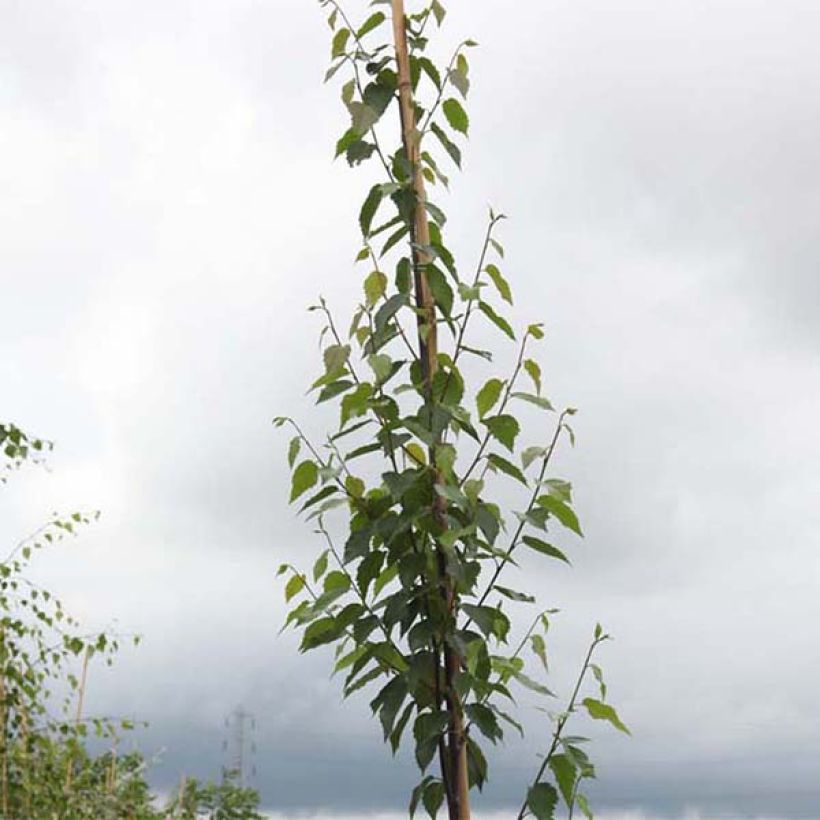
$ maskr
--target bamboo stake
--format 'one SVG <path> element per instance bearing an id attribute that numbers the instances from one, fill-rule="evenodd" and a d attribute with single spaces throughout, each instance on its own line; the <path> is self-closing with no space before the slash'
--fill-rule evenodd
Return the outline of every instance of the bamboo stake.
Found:
<path id="1" fill-rule="evenodd" d="M 432 409 L 434 379 L 438 363 L 436 311 L 425 268 L 433 261 L 425 249 L 430 245 L 430 234 L 426 206 L 426 191 L 420 163 L 420 139 L 415 118 L 404 6 L 404 0 L 391 0 L 393 30 L 397 67 L 402 136 L 405 153 L 412 169 L 414 191 L 416 200 L 413 224 L 411 233 L 416 304 L 418 311 L 419 350 L 428 403 Z M 444 648 L 446 689 L 445 696 L 449 713 L 449 761 L 442 760 L 442 777 L 445 783 L 450 820 L 471 820 L 466 739 L 462 709 L 454 684 L 462 661 L 446 643 Z M 455 619 L 457 613 L 457 603 L 451 579 L 447 576 L 445 555 L 440 551 L 438 557 L 440 581 L 447 612 Z M 446 529 L 446 505 L 443 498 L 435 494 L 432 513 L 440 526 Z M 430 463 L 435 464 L 435 443 L 431 448 Z M 442 477 L 437 473 L 434 480 L 438 483 Z"/>

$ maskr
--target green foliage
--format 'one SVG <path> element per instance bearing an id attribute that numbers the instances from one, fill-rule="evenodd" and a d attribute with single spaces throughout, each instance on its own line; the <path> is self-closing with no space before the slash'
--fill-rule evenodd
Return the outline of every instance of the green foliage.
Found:
<path id="1" fill-rule="evenodd" d="M 549 474 L 558 443 L 575 437 L 568 423 L 572 407 L 557 413 L 544 393 L 542 369 L 531 350 L 545 335 L 538 322 L 517 329 L 500 311 L 513 303 L 512 289 L 502 270 L 504 251 L 496 235 L 503 216 L 490 211 L 475 270 L 467 277 L 445 237 L 446 214 L 424 191 L 449 185 L 441 170 L 449 160 L 461 167 L 461 143 L 470 127 L 463 101 L 470 94 L 468 40 L 458 46 L 447 65 L 437 66 L 428 53 L 430 29 L 444 21 L 445 9 L 438 0 L 423 3 L 405 18 L 415 131 L 398 147 L 384 143 L 400 118 L 407 127 L 407 110 L 401 116 L 401 70 L 380 9 L 355 26 L 337 0 L 320 0 L 332 32 L 332 63 L 326 78 L 344 75 L 341 98 L 348 117 L 335 151 L 351 165 L 377 164 L 383 179 L 367 189 L 359 212 L 360 260 L 369 262 L 361 300 L 344 339 L 323 299 L 309 309 L 323 316 L 324 369 L 313 384 L 318 403 L 336 402 L 340 422 L 321 445 L 309 440 L 296 423 L 282 416 L 275 423 L 294 427 L 288 462 L 293 471 L 291 502 L 314 490 L 301 507 L 323 541 L 311 575 L 285 564 L 285 596 L 291 607 L 285 624 L 302 632 L 301 652 L 333 645 L 345 696 L 370 688 L 370 706 L 394 752 L 404 739 L 412 744 L 422 774 L 438 759 L 439 773 L 426 775 L 410 796 L 411 815 L 420 805 L 433 817 L 444 802 L 452 809 L 459 802 L 450 760 L 465 754 L 470 787 L 482 788 L 489 774 L 482 746 L 504 738 L 504 725 L 522 728 L 505 710 L 519 687 L 542 697 L 554 697 L 541 679 L 547 671 L 548 610 L 537 615 L 517 647 L 510 646 L 520 608 L 534 605 L 535 596 L 497 583 L 524 544 L 532 556 L 569 563 L 566 553 L 545 539 L 563 531 L 582 536 L 569 483 Z M 595 773 L 578 744 L 566 742 L 562 734 L 590 669 L 592 653 L 606 637 L 597 630 L 567 708 L 555 717 L 551 744 L 518 816 L 552 817 L 560 796 L 570 809 L 588 807 L 577 786 Z M 514 398 L 554 415 L 552 430 L 525 431 Z M 501 343 L 497 352 L 470 345 L 476 313 L 483 315 Z M 585 699 L 587 713 L 623 728 L 610 706 Z M 512 492 L 519 498 L 510 511 L 500 502 Z M 429 225 L 429 240 L 418 237 L 419 224 Z M 495 358 L 512 360 L 510 368 L 498 368 Z M 311 455 L 294 467 L 301 448 Z"/>
<path id="2" fill-rule="evenodd" d="M 55 515 L 32 535 L 20 541 L 0 564 L 0 816 L 11 818 L 50 816 L 59 807 L 60 815 L 80 818 L 125 816 L 117 809 L 134 796 L 132 791 L 105 790 L 105 800 L 94 798 L 100 792 L 100 762 L 91 760 L 83 746 L 87 737 L 113 738 L 118 727 L 114 720 L 83 716 L 81 707 L 86 673 L 93 659 L 102 659 L 109 664 L 119 647 L 119 638 L 106 633 L 86 634 L 55 595 L 31 581 L 26 573 L 35 554 L 47 546 L 54 545 L 98 517 L 76 512 L 63 516 Z M 4 470 L 20 467 L 25 461 L 39 462 L 51 445 L 28 436 L 12 424 L 2 424 Z"/>
<path id="3" fill-rule="evenodd" d="M 185 820 L 264 820 L 264 815 L 259 813 L 259 795 L 255 790 L 243 786 L 240 782 L 238 773 L 232 770 L 225 770 L 220 782 L 207 781 L 205 784 L 194 778 L 186 779 L 180 790 L 167 805 L 162 817 Z"/>

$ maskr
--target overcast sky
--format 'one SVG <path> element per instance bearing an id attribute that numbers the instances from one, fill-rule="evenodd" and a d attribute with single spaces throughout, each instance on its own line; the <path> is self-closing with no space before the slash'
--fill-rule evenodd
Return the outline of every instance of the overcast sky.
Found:
<path id="1" fill-rule="evenodd" d="M 820 639 L 820 435 L 820 162 L 820 5 L 814 0 L 451 0 L 443 42 L 475 37 L 466 168 L 447 200 L 452 242 L 465 268 L 475 263 L 487 203 L 511 216 L 502 231 L 519 321 L 546 321 L 545 375 L 553 403 L 578 406 L 576 450 L 562 455 L 555 470 L 572 479 L 587 539 L 572 547 L 574 568 L 530 575 L 539 598 L 563 609 L 555 624 L 556 685 L 570 676 L 596 619 L 618 638 L 602 655 L 613 700 L 634 732 L 632 740 L 591 728 L 601 779 L 593 793 L 599 807 L 816 818 L 820 801 Z M 125 652 L 113 670 L 91 669 L 89 708 L 151 720 L 140 747 L 158 753 L 157 782 L 219 771 L 224 716 L 239 702 L 257 715 L 257 783 L 268 805 L 291 815 L 298 809 L 402 810 L 415 774 L 410 760 L 391 761 L 362 698 L 341 705 L 327 656 L 298 657 L 293 637 L 277 638 L 284 610 L 274 571 L 282 559 L 310 561 L 318 546 L 287 505 L 286 439 L 269 424 L 279 412 L 296 415 L 317 432 L 329 421 L 302 396 L 318 364 L 315 320 L 302 309 L 323 292 L 344 316 L 359 297 L 356 212 L 370 178 L 330 159 L 346 120 L 335 88 L 320 83 L 329 53 L 327 28 L 315 1 L 295 0 L 0 0 L 0 417 L 57 442 L 50 472 L 26 471 L 3 490 L 2 538 L 28 533 L 52 510 L 101 509 L 104 517 L 77 541 L 41 560 L 41 574 L 85 622 L 144 634 L 141 648 Z M 548 728 L 525 698 L 531 740 L 499 751 L 485 806 L 503 809 L 519 796 Z"/>

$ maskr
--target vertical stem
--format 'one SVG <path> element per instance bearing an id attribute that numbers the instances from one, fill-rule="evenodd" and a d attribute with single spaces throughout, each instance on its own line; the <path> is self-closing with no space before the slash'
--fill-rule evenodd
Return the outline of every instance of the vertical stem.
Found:
<path id="1" fill-rule="evenodd" d="M 77 707 L 75 717 L 75 727 L 79 726 L 82 718 L 82 714 L 85 690 L 86 686 L 88 666 L 91 654 L 91 648 L 87 647 L 84 654 L 80 681 L 79 685 Z M 70 791 L 72 782 L 73 764 L 73 755 L 69 751 L 65 786 L 66 792 Z"/>
<path id="2" fill-rule="evenodd" d="M 6 696 L 5 667 L 6 654 L 4 633 L 0 629 L 0 737 L 2 760 L 0 764 L 0 808 L 2 808 L 3 817 L 7 817 L 9 813 L 8 776 L 8 745 Z"/>
<path id="3" fill-rule="evenodd" d="M 29 751 L 29 728 L 28 713 L 24 703 L 20 705 L 21 723 L 21 734 L 22 746 L 21 750 L 23 770 L 23 793 L 27 816 L 32 816 L 31 807 L 31 763 Z"/>
<path id="4" fill-rule="evenodd" d="M 427 281 L 426 268 L 433 261 L 425 249 L 431 244 L 426 207 L 426 195 L 420 160 L 420 135 L 416 125 L 406 27 L 404 0 L 391 0 L 393 31 L 396 56 L 403 145 L 411 169 L 415 205 L 411 236 L 416 306 L 418 310 L 419 351 L 428 409 L 432 416 L 434 402 L 433 381 L 437 367 L 437 332 L 435 303 Z M 442 759 L 441 764 L 450 820 L 471 820 L 466 737 L 462 708 L 455 684 L 461 665 L 461 659 L 445 640 L 443 644 L 444 654 L 445 691 L 444 695 L 449 715 L 448 742 L 448 766 Z M 446 570 L 446 555 L 438 548 L 439 583 L 447 617 L 454 625 L 459 604 L 451 580 Z M 446 501 L 434 492 L 433 515 L 438 527 L 443 530 L 447 529 Z M 435 441 L 430 448 L 430 465 L 435 466 Z M 434 482 L 439 483 L 443 477 L 434 469 Z"/>

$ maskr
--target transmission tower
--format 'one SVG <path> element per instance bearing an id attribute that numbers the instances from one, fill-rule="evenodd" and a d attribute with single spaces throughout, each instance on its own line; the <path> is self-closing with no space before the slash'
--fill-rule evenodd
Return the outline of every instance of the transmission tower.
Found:
<path id="1" fill-rule="evenodd" d="M 254 740 L 256 725 L 255 716 L 240 705 L 225 719 L 225 725 L 228 735 L 227 739 L 223 742 L 223 750 L 226 754 L 227 760 L 226 770 L 235 772 L 239 785 L 244 787 L 246 782 L 248 769 L 250 765 L 250 777 L 256 777 L 256 767 L 253 761 L 256 751 L 256 744 Z"/>

